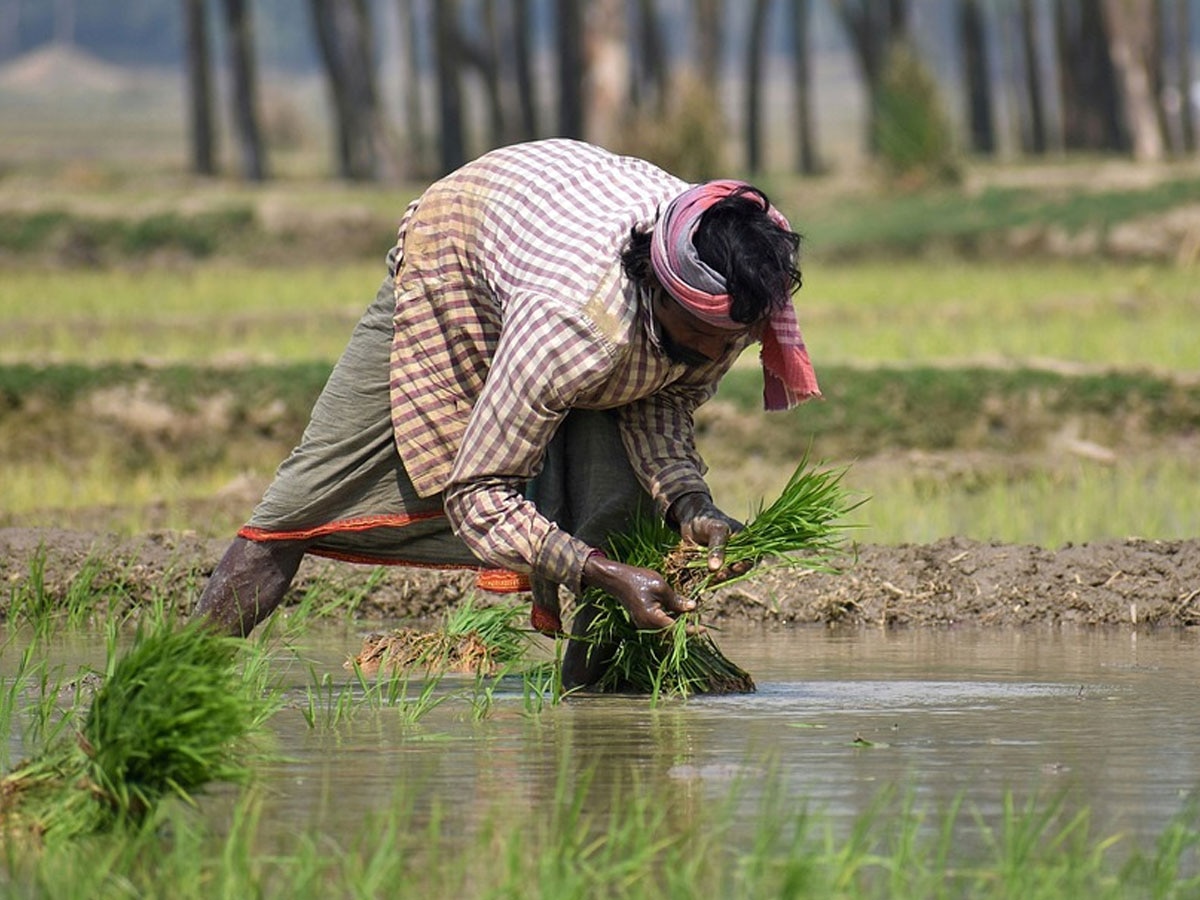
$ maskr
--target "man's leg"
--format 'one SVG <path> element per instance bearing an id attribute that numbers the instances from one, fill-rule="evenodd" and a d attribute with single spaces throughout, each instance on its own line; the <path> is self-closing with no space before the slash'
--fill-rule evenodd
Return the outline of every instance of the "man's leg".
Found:
<path id="1" fill-rule="evenodd" d="M 288 540 L 258 542 L 236 536 L 214 571 L 197 605 L 193 618 L 207 621 L 216 631 L 234 636 L 246 636 L 279 605 L 296 574 L 307 545 L 306 541 Z"/>
<path id="2" fill-rule="evenodd" d="M 232 541 L 203 592 L 194 614 L 224 633 L 246 636 L 280 604 L 313 540 L 285 537 L 288 532 L 303 532 L 337 519 L 353 517 L 356 503 L 369 511 L 400 508 L 393 486 L 390 493 L 380 488 L 395 484 L 394 470 L 400 467 L 392 439 L 388 393 L 388 368 L 394 306 L 394 250 L 388 260 L 388 272 L 373 302 L 364 313 L 315 404 L 300 443 L 282 464 L 246 527 L 281 534 L 277 539 L 256 540 L 240 535 Z"/>
<path id="3" fill-rule="evenodd" d="M 529 495 L 543 514 L 573 535 L 595 547 L 606 550 L 612 535 L 627 530 L 639 511 L 650 513 L 653 504 L 634 474 L 620 437 L 616 413 L 575 409 L 568 414 L 548 448 L 544 468 L 530 486 Z M 592 685 L 601 678 L 616 648 L 600 646 L 582 639 L 597 610 L 577 597 L 570 640 L 563 661 L 562 682 L 566 688 Z M 557 585 L 541 586 L 534 580 L 534 605 L 554 603 L 557 612 Z"/>
<path id="4" fill-rule="evenodd" d="M 562 687 L 567 690 L 594 685 L 602 678 L 612 660 L 617 648 L 615 644 L 599 644 L 586 639 L 587 632 L 593 620 L 599 612 L 599 608 L 595 603 L 578 601 L 573 615 L 571 637 L 563 656 L 561 675 Z"/>

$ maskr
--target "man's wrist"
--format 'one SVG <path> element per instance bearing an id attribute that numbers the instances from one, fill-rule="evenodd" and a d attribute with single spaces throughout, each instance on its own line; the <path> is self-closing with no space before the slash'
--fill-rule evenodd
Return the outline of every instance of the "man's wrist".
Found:
<path id="1" fill-rule="evenodd" d="M 593 549 L 585 559 L 581 574 L 581 582 L 583 588 L 600 587 L 599 581 L 603 578 L 605 563 L 611 562 L 603 550 Z"/>
<path id="2" fill-rule="evenodd" d="M 704 509 L 712 504 L 712 499 L 709 493 L 697 490 L 682 494 L 673 501 L 668 509 L 666 518 L 669 523 L 678 528 L 696 516 Z"/>

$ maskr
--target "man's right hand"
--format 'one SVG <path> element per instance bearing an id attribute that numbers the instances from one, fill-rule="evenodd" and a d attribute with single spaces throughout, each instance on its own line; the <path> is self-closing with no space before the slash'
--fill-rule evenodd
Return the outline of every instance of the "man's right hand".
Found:
<path id="1" fill-rule="evenodd" d="M 641 630 L 659 630 L 673 626 L 675 615 L 696 609 L 695 601 L 686 599 L 674 591 L 664 577 L 653 570 L 631 566 L 609 559 L 598 553 L 589 557 L 584 566 L 582 579 L 584 587 L 595 587 L 616 598 L 626 608 L 635 627 Z"/>

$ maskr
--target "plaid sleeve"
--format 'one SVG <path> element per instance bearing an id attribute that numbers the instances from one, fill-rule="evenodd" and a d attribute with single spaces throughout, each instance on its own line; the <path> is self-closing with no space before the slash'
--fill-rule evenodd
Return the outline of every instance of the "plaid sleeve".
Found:
<path id="1" fill-rule="evenodd" d="M 540 470 L 545 449 L 574 398 L 605 380 L 613 368 L 610 352 L 585 316 L 545 298 L 529 297 L 512 302 L 486 384 L 475 404 L 445 492 L 445 509 L 455 532 L 481 560 L 521 572 L 531 571 L 578 593 L 583 565 L 592 548 L 563 531 L 542 516 L 524 496 L 524 484 Z"/>
<path id="2" fill-rule="evenodd" d="M 671 503 L 681 495 L 695 491 L 709 492 L 703 476 L 707 468 L 695 444 L 693 417 L 695 409 L 710 398 L 715 391 L 715 384 L 691 386 L 676 384 L 658 393 L 622 408 L 620 412 L 620 423 L 623 442 L 635 472 L 654 501 L 659 514 L 664 516 Z"/>

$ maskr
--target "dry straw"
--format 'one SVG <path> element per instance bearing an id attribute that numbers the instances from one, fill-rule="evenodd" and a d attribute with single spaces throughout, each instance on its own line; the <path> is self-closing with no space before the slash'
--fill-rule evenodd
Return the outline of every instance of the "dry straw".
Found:
<path id="1" fill-rule="evenodd" d="M 381 671 L 388 673 L 423 671 L 439 674 L 449 672 L 485 675 L 495 675 L 522 661 L 532 645 L 532 634 L 518 624 L 525 611 L 519 607 L 502 605 L 478 606 L 470 598 L 447 616 L 442 630 L 426 631 L 415 628 L 397 628 L 385 634 L 375 633 L 368 635 L 359 654 L 346 664 L 347 669 L 356 667 L 370 678 Z"/>

